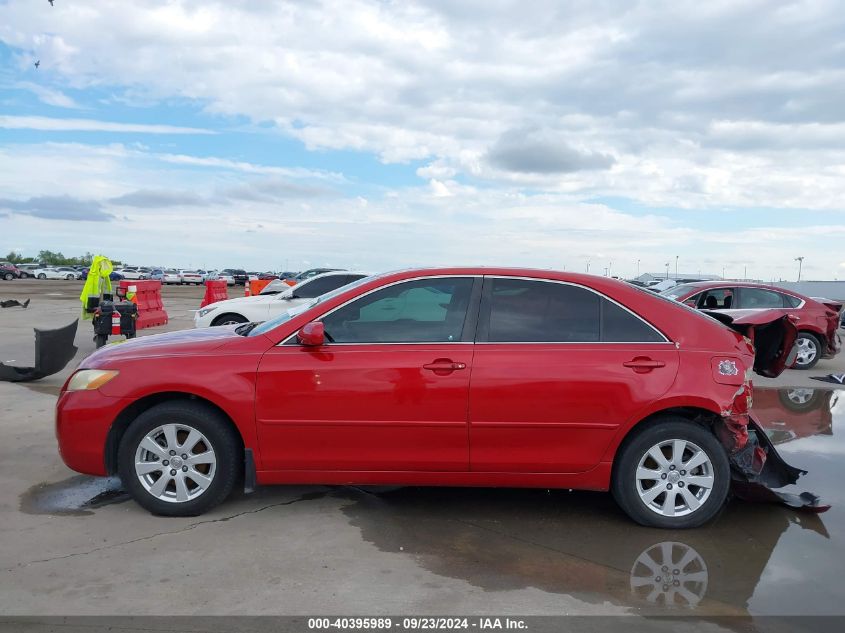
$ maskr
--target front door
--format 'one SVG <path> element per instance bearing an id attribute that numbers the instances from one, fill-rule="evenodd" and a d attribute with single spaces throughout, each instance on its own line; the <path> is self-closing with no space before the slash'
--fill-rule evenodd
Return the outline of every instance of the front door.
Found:
<path id="1" fill-rule="evenodd" d="M 398 471 L 468 471 L 467 403 L 474 346 L 472 342 L 480 283 L 470 277 L 439 277 L 401 282 L 369 293 L 321 317 L 328 342 L 319 348 L 301 346 L 294 340 L 273 348 L 264 355 L 258 368 L 256 410 L 262 460 L 267 470 Z"/>
<path id="2" fill-rule="evenodd" d="M 619 427 L 668 390 L 678 370 L 678 351 L 660 332 L 625 308 L 582 286 L 560 282 L 494 277 L 485 280 L 470 394 L 470 424 L 471 470 L 487 472 L 583 472 L 597 465 Z"/>

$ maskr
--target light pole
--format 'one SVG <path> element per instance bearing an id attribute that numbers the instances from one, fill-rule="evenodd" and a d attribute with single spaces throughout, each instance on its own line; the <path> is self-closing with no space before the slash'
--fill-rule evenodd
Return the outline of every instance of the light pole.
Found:
<path id="1" fill-rule="evenodd" d="M 798 276 L 797 282 L 798 280 L 800 283 L 801 278 L 802 264 L 803 264 L 804 256 L 800 256 L 795 258 L 796 259 L 794 260 L 799 262 Z"/>
<path id="2" fill-rule="evenodd" d="M 637 262 L 637 277 L 641 276 L 640 275 L 640 259 L 638 259 Z"/>
<path id="3" fill-rule="evenodd" d="M 590 267 L 590 262 L 588 259 L 586 266 L 586 273 L 590 274 L 589 273 Z"/>
<path id="4" fill-rule="evenodd" d="M 612 276 L 612 261 L 609 262 L 608 271 L 608 276 Z"/>
<path id="5" fill-rule="evenodd" d="M 675 262 L 675 278 L 676 282 L 678 278 L 678 263 L 679 257 L 680 256 L 676 255 Z"/>
<path id="6" fill-rule="evenodd" d="M 666 269 L 665 277 L 668 281 L 669 277 L 669 271 L 670 263 L 668 262 L 667 261 L 665 265 Z"/>

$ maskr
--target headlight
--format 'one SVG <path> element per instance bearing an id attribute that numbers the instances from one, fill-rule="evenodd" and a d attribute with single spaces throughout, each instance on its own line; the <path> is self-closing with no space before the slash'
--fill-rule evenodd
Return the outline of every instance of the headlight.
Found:
<path id="1" fill-rule="evenodd" d="M 208 314 L 217 309 L 215 308 L 217 307 L 206 307 L 208 308 L 204 308 L 197 311 L 197 316 L 199 317 L 203 317 Z"/>
<path id="2" fill-rule="evenodd" d="M 101 370 L 90 369 L 86 370 L 81 370 L 74 374 L 67 386 L 67 391 L 90 390 L 95 390 L 107 383 L 117 376 L 119 372 L 114 370 Z"/>

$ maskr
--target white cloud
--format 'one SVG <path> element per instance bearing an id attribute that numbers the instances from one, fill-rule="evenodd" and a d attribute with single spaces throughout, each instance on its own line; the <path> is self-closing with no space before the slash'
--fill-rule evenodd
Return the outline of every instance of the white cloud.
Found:
<path id="1" fill-rule="evenodd" d="M 215 132 L 206 129 L 157 124 L 146 124 L 122 123 L 84 119 L 54 118 L 39 116 L 28 116 L 0 115 L 0 128 L 11 129 L 23 129 L 47 131 L 104 132 L 140 133 L 149 134 L 214 134 Z"/>
<path id="2" fill-rule="evenodd" d="M 18 82 L 15 87 L 29 91 L 36 95 L 40 101 L 48 105 L 64 108 L 75 109 L 81 107 L 73 99 L 61 91 L 31 82 Z"/>

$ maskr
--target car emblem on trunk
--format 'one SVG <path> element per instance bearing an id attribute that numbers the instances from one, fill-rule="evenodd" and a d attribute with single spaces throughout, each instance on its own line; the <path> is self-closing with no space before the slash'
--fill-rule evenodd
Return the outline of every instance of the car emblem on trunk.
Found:
<path id="1" fill-rule="evenodd" d="M 728 376 L 734 376 L 739 374 L 739 370 L 737 366 L 735 361 L 731 360 L 723 360 L 719 362 L 718 370 L 721 375 Z"/>

